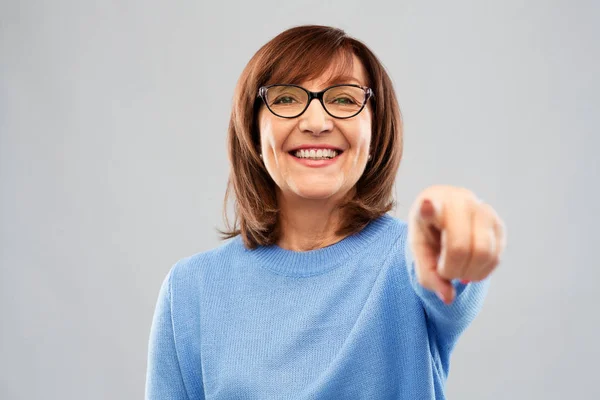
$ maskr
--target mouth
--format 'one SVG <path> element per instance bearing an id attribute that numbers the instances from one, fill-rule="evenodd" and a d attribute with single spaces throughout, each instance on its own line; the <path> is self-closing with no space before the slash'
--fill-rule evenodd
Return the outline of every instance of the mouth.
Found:
<path id="1" fill-rule="evenodd" d="M 338 163 L 338 161 L 344 152 L 342 149 L 330 147 L 301 147 L 288 152 L 293 159 L 305 167 L 316 168 L 327 167 Z"/>
<path id="2" fill-rule="evenodd" d="M 312 160 L 316 161 L 323 160 L 332 160 L 340 156 L 344 151 L 338 148 L 328 147 L 308 147 L 304 148 L 298 148 L 287 152 L 292 156 L 298 159 L 305 160 Z"/>

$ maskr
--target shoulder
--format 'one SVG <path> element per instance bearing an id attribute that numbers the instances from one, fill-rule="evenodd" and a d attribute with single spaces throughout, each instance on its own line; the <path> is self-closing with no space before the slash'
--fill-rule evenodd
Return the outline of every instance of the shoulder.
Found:
<path id="1" fill-rule="evenodd" d="M 397 232 L 399 233 L 404 230 L 408 228 L 408 223 L 404 220 L 395 216 L 389 214 L 385 214 L 385 215 L 381 217 L 388 221 L 389 225 Z"/>
<path id="2" fill-rule="evenodd" d="M 408 243 L 408 222 L 402 219 L 388 214 L 386 214 L 372 222 L 379 225 L 376 229 L 380 232 L 373 246 L 377 248 L 379 252 L 379 256 L 389 260 L 395 264 L 404 265 L 405 259 L 406 247 Z"/>
<path id="3" fill-rule="evenodd" d="M 203 281 L 205 276 L 221 266 L 225 265 L 230 261 L 240 257 L 246 251 L 240 237 L 238 236 L 223 243 L 215 248 L 205 251 L 199 252 L 189 256 L 183 257 L 173 264 L 167 276 L 174 291 L 176 287 L 180 290 L 190 289 L 195 287 Z"/>
<path id="4" fill-rule="evenodd" d="M 403 240 L 407 237 L 408 231 L 408 223 L 404 220 L 389 214 L 384 214 L 384 215 L 373 221 L 372 220 L 372 224 L 376 224 L 377 226 L 376 230 L 380 232 L 382 236 L 390 240 L 394 241 Z"/>
<path id="5" fill-rule="evenodd" d="M 408 227 L 407 223 L 401 219 L 387 213 L 373 220 L 366 226 L 355 236 L 346 240 L 354 250 L 365 257 L 373 259 L 386 260 L 402 252 L 402 244 L 406 242 Z"/>

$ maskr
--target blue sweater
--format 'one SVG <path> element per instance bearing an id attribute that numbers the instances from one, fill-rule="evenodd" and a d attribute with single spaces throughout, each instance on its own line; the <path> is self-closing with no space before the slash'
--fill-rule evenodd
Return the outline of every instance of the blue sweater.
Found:
<path id="1" fill-rule="evenodd" d="M 450 355 L 460 335 L 480 311 L 489 285 L 489 278 L 479 283 L 464 284 L 453 280 L 458 296 L 451 305 L 446 305 L 433 293 L 423 288 L 416 280 L 413 257 L 407 244 L 407 223 L 386 214 L 371 223 L 360 232 L 328 247 L 306 252 L 296 252 L 273 246 L 247 250 L 238 236 L 215 249 L 182 259 L 171 268 L 161 286 L 150 332 L 146 384 L 147 399 L 444 399 L 444 388 L 449 370 Z"/>

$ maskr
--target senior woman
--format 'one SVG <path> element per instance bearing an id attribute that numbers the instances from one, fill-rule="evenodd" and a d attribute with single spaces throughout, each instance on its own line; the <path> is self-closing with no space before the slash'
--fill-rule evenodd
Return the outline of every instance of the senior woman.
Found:
<path id="1" fill-rule="evenodd" d="M 493 209 L 465 188 L 440 185 L 429 187 L 416 197 L 406 222 L 386 214 L 393 206 L 392 189 L 402 153 L 402 127 L 399 109 L 390 78 L 374 54 L 365 45 L 333 27 L 301 26 L 284 31 L 261 48 L 251 59 L 241 75 L 235 93 L 229 129 L 228 146 L 231 169 L 229 193 L 235 196 L 235 219 L 224 233 L 229 240 L 215 249 L 179 260 L 170 270 L 161 287 L 150 333 L 146 387 L 147 399 L 443 399 L 451 353 L 459 337 L 480 310 L 494 269 L 505 244 L 503 224 Z"/>

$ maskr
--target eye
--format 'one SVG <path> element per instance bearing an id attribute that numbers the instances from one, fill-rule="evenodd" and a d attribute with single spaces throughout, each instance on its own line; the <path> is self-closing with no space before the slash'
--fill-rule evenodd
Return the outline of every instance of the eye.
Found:
<path id="1" fill-rule="evenodd" d="M 339 96 L 335 98 L 330 101 L 335 104 L 344 105 L 353 105 L 357 103 L 351 97 L 343 96 Z"/>
<path id="2" fill-rule="evenodd" d="M 297 101 L 294 97 L 290 96 L 279 96 L 278 98 L 274 100 L 272 104 L 292 104 Z"/>

